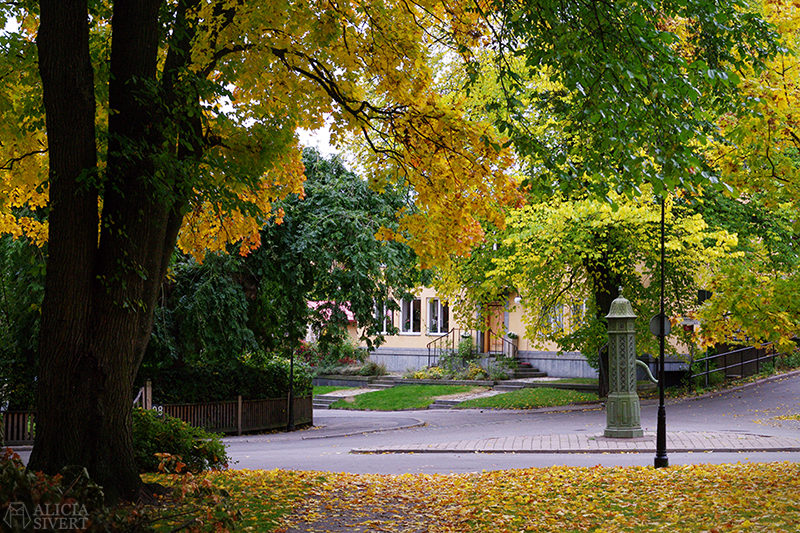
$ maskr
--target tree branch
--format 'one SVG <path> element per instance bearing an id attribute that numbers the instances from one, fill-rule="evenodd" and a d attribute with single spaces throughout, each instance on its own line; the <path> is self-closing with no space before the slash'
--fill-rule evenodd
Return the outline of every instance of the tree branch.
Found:
<path id="1" fill-rule="evenodd" d="M 48 149 L 32 151 L 23 155 L 19 157 L 9 159 L 0 169 L 1 170 L 6 170 L 10 171 L 13 170 L 14 164 L 20 162 L 29 157 L 36 155 L 44 154 L 48 152 Z"/>

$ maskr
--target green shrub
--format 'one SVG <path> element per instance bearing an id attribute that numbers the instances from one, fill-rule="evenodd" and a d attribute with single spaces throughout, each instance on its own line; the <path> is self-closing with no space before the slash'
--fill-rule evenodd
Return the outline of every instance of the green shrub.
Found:
<path id="1" fill-rule="evenodd" d="M 371 360 L 367 360 L 360 368 L 359 373 L 362 376 L 382 376 L 388 374 L 385 364 L 381 363 L 377 363 Z"/>
<path id="2" fill-rule="evenodd" d="M 691 382 L 694 387 L 704 387 L 706 383 L 706 376 L 697 376 L 696 374 L 706 371 L 706 363 L 704 359 L 694 361 L 691 366 Z M 725 373 L 721 371 L 712 372 L 717 369 L 717 362 L 713 361 L 708 364 L 708 385 L 711 386 L 720 384 L 725 381 Z"/>
<path id="3" fill-rule="evenodd" d="M 302 343 L 297 352 L 305 362 L 306 362 L 320 374 L 323 373 L 317 369 L 353 366 L 359 366 L 367 361 L 369 357 L 369 352 L 365 349 L 357 346 L 349 339 L 341 339 L 336 342 L 318 343 L 312 344 Z"/>
<path id="4" fill-rule="evenodd" d="M 461 339 L 458 346 L 458 358 L 462 361 L 469 361 L 475 359 L 475 347 L 474 342 L 472 336 Z"/>
<path id="5" fill-rule="evenodd" d="M 199 364 L 164 370 L 153 378 L 154 396 L 159 403 L 190 403 L 233 400 L 239 395 L 246 399 L 282 398 L 287 395 L 289 388 L 290 361 L 280 355 L 258 351 L 246 354 L 224 366 Z M 294 364 L 294 396 L 312 395 L 312 371 L 305 363 L 296 360 Z"/>
<path id="6" fill-rule="evenodd" d="M 778 358 L 778 367 L 784 369 L 791 369 L 795 368 L 800 367 L 800 351 L 795 351 L 795 352 L 788 354 L 783 355 Z"/>
<path id="7" fill-rule="evenodd" d="M 133 432 L 135 459 L 140 472 L 157 472 L 160 460 L 156 455 L 165 453 L 174 456 L 179 456 L 189 472 L 199 472 L 204 470 L 226 468 L 229 460 L 220 436 L 192 426 L 179 419 L 158 413 L 154 410 L 137 409 L 133 413 Z"/>
<path id="8" fill-rule="evenodd" d="M 438 367 L 429 367 L 414 371 L 413 371 L 405 376 L 414 379 L 447 379 L 450 375 L 446 373 L 442 366 Z"/>

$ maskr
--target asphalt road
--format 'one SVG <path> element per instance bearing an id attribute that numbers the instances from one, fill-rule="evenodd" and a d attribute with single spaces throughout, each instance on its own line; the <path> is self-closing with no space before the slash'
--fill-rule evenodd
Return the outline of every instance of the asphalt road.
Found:
<path id="1" fill-rule="evenodd" d="M 600 404 L 569 410 L 509 411 L 450 410 L 426 410 L 389 413 L 329 410 L 314 410 L 314 428 L 294 432 L 224 438 L 235 469 L 283 469 L 397 474 L 406 473 L 444 473 L 561 465 L 574 466 L 652 466 L 654 457 L 652 453 L 395 453 L 353 454 L 351 450 L 391 445 L 430 444 L 454 441 L 474 441 L 499 437 L 546 435 L 601 435 L 606 427 L 605 410 Z M 690 400 L 672 401 L 667 404 L 667 432 L 712 432 L 722 434 L 800 438 L 800 420 L 780 420 L 775 417 L 800 414 L 800 371 L 790 374 L 724 392 Z M 790 452 L 690 453 L 668 453 L 669 464 L 800 461 L 800 448 Z M 642 402 L 642 426 L 645 432 L 656 432 L 657 405 L 654 401 Z M 21 448 L 20 454 L 26 462 L 31 451 Z"/>
<path id="2" fill-rule="evenodd" d="M 653 464 L 653 454 L 647 453 L 490 453 L 472 453 L 352 454 L 352 449 L 405 444 L 428 444 L 462 440 L 466 441 L 513 436 L 581 434 L 602 434 L 606 424 L 604 409 L 598 404 L 574 410 L 562 411 L 519 411 L 429 410 L 387 413 L 328 410 L 315 410 L 314 415 L 315 428 L 289 433 L 225 438 L 229 454 L 234 460 L 233 469 L 283 469 L 335 471 L 358 473 L 443 473 L 560 465 L 577 466 L 649 466 Z M 800 438 L 800 420 L 776 420 L 778 416 L 800 414 L 800 371 L 791 374 L 696 399 L 672 401 L 667 404 L 667 432 L 703 432 Z M 670 464 L 793 461 L 800 461 L 800 449 L 791 452 L 701 453 L 668 453 Z M 642 426 L 646 433 L 656 431 L 657 405 L 651 401 L 642 403 Z"/>

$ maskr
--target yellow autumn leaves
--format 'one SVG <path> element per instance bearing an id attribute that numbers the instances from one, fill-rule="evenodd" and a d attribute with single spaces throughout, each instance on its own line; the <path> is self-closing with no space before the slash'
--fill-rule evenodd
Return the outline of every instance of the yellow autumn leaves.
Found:
<path id="1" fill-rule="evenodd" d="M 657 470 L 648 467 L 582 468 L 563 467 L 511 470 L 467 474 L 433 475 L 420 474 L 388 475 L 281 471 L 231 471 L 208 475 L 214 486 L 229 491 L 232 506 L 241 514 L 237 529 L 248 531 L 315 531 L 467 532 L 519 533 L 524 532 L 708 532 L 796 532 L 800 523 L 800 464 L 790 462 L 766 464 L 690 465 Z"/>

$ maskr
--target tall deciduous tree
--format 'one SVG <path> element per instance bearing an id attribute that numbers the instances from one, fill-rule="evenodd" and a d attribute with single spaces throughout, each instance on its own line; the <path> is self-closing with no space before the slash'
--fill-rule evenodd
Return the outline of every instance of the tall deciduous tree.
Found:
<path id="1" fill-rule="evenodd" d="M 633 195 L 642 183 L 650 183 L 657 195 L 664 189 L 687 188 L 717 180 L 705 160 L 703 146 L 719 132 L 716 121 L 721 112 L 735 108 L 741 102 L 736 93 L 740 80 L 736 69 L 759 67 L 775 52 L 774 34 L 767 23 L 745 3 L 735 0 L 721 2 L 704 0 L 666 1 L 633 0 L 617 2 L 526 0 L 493 0 L 485 13 L 498 40 L 497 53 L 487 58 L 498 72 L 498 96 L 487 104 L 501 133 L 509 134 L 518 153 L 528 158 L 529 185 L 538 192 L 588 190 L 602 199 L 611 191 Z M 542 119 L 554 121 L 557 135 L 542 135 Z M 532 86 L 530 80 L 544 77 L 551 83 Z M 478 80 L 483 69 L 475 68 L 474 77 Z"/>
<path id="2" fill-rule="evenodd" d="M 740 233 L 742 255 L 728 261 L 707 287 L 713 294 L 700 310 L 703 340 L 709 344 L 725 342 L 759 343 L 769 341 L 786 350 L 793 350 L 800 325 L 800 301 L 797 242 L 800 231 L 800 173 L 800 101 L 798 91 L 800 68 L 796 52 L 800 16 L 794 3 L 782 0 L 761 2 L 764 17 L 778 28 L 784 50 L 768 62 L 762 72 L 743 67 L 738 73 L 743 80 L 744 92 L 751 105 L 744 112 L 724 114 L 718 121 L 725 140 L 708 147 L 708 157 L 721 177 L 736 188 L 740 196 L 737 200 L 721 199 L 709 206 L 721 224 Z"/>
<path id="3" fill-rule="evenodd" d="M 317 125 L 330 112 L 338 132 L 352 129 L 385 141 L 376 161 L 386 177 L 401 176 L 414 187 L 419 210 L 409 220 L 419 236 L 427 227 L 457 248 L 457 235 L 476 231 L 471 214 L 500 219 L 495 205 L 515 192 L 503 169 L 510 161 L 496 145 L 491 127 L 469 119 L 460 110 L 444 105 L 431 85 L 430 46 L 461 48 L 474 44 L 479 36 L 470 29 L 478 18 L 461 3 L 427 1 L 420 3 L 359 1 L 340 3 L 129 0 L 44 0 L 2 5 L 3 17 L 15 17 L 20 26 L 2 39 L 10 52 L 5 61 L 16 88 L 36 88 L 35 55 L 43 93 L 40 101 L 4 91 L 6 105 L 0 111 L 20 127 L 3 129 L 15 141 L 2 144 L 5 174 L 3 230 L 40 235 L 42 229 L 12 210 L 17 206 L 40 207 L 47 203 L 49 249 L 39 362 L 39 413 L 31 468 L 52 473 L 69 464 L 85 465 L 111 501 L 134 496 L 141 485 L 133 460 L 131 430 L 132 383 L 150 335 L 157 293 L 183 225 L 182 247 L 198 255 L 239 241 L 243 254 L 259 245 L 259 230 L 277 198 L 302 189 L 303 170 L 294 128 Z M 373 101 L 364 99 L 363 83 L 371 85 Z M 27 44 L 35 36 L 36 50 Z M 445 226 L 449 215 L 457 222 Z"/>
<path id="4" fill-rule="evenodd" d="M 455 260 L 450 269 L 443 270 L 441 286 L 455 301 L 455 312 L 464 315 L 474 314 L 475 303 L 502 300 L 512 290 L 520 295 L 528 339 L 542 347 L 551 341 L 561 349 L 581 351 L 594 365 L 596 354 L 606 338 L 605 318 L 620 286 L 638 314 L 638 331 L 647 331 L 647 322 L 658 310 L 658 284 L 651 282 L 659 277 L 660 259 L 659 237 L 660 204 L 652 196 L 629 200 L 617 197 L 616 209 L 606 202 L 589 198 L 556 199 L 512 210 L 508 215 L 508 228 L 493 235 L 494 245 L 477 249 L 471 258 Z M 668 301 L 667 313 L 671 316 L 686 316 L 695 309 L 698 289 L 703 288 L 711 273 L 736 243 L 736 236 L 722 229 L 710 228 L 701 215 L 695 213 L 682 202 L 669 198 L 666 209 L 668 262 L 666 266 Z M 656 342 L 650 335 L 642 335 L 638 343 L 643 350 L 655 351 Z"/>
<path id="5" fill-rule="evenodd" d="M 404 209 L 413 209 L 410 190 L 402 185 L 387 183 L 382 194 L 370 189 L 366 181 L 344 167 L 338 158 L 324 159 L 315 150 L 305 150 L 303 159 L 308 177 L 304 196 L 291 195 L 277 204 L 283 214 L 281 222 L 273 220 L 262 229 L 262 246 L 245 259 L 245 266 L 257 281 L 257 298 L 263 313 L 250 313 L 257 321 L 271 326 L 262 329 L 262 343 L 278 344 L 285 331 L 303 337 L 309 325 L 325 342 L 341 342 L 346 335 L 347 318 L 342 309 L 348 309 L 357 322 L 361 338 L 369 347 L 383 343 L 384 319 L 383 305 L 398 307 L 394 300 L 409 296 L 409 292 L 418 286 L 422 276 L 417 258 L 410 247 L 402 243 L 378 238 L 385 232 L 398 230 L 397 213 Z M 305 313 L 308 301 L 321 302 L 315 309 Z"/>

